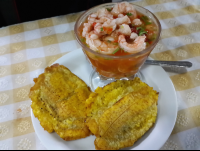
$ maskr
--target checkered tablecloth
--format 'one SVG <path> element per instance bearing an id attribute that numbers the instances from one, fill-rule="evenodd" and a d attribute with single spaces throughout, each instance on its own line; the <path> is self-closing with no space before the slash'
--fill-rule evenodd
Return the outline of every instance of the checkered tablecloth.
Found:
<path id="1" fill-rule="evenodd" d="M 31 101 L 28 96 L 30 88 L 33 84 L 33 79 L 43 72 L 45 67 L 53 63 L 53 62 L 67 53 L 80 47 L 75 38 L 73 29 L 75 22 L 82 12 L 78 13 L 61 16 L 24 23 L 6 27 L 0 29 L 0 149 L 46 149 L 40 142 L 34 131 L 31 119 L 30 109 Z M 162 36 L 160 41 L 151 54 L 152 59 L 161 60 L 176 61 L 181 60 L 192 61 L 193 67 L 189 68 L 187 72 L 182 74 L 178 73 L 179 69 L 173 68 L 167 72 L 172 80 L 176 90 L 179 104 L 177 120 L 173 131 L 169 139 L 161 149 L 200 149 L 200 0 L 145 0 L 132 3 L 143 6 L 154 13 L 160 20 L 162 27 Z"/>

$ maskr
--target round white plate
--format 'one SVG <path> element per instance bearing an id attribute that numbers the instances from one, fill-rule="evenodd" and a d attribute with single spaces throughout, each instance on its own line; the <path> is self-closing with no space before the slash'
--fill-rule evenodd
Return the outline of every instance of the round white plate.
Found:
<path id="1" fill-rule="evenodd" d="M 158 113 L 157 120 L 154 126 L 141 138 L 131 147 L 125 149 L 144 150 L 157 150 L 161 148 L 167 140 L 171 133 L 175 124 L 177 115 L 177 99 L 175 89 L 169 77 L 166 73 L 161 67 L 157 66 L 146 66 L 144 65 L 141 70 L 141 73 L 143 77 L 143 81 L 145 82 L 159 92 L 158 109 Z M 79 150 L 94 150 L 95 148 L 94 144 L 95 136 L 90 136 L 86 138 L 73 141 L 65 141 L 60 138 L 56 133 L 49 133 L 43 129 L 39 122 L 37 118 L 34 117 L 33 113 L 31 113 L 32 121 L 35 131 L 40 140 L 45 147 L 49 150 L 69 150 L 67 149 L 74 150 L 72 149 Z M 89 78 L 92 71 L 93 71 L 91 66 L 87 61 L 81 49 L 78 49 L 67 54 L 59 59 L 55 62 L 65 66 L 71 70 L 75 74 L 83 80 L 89 85 Z"/>

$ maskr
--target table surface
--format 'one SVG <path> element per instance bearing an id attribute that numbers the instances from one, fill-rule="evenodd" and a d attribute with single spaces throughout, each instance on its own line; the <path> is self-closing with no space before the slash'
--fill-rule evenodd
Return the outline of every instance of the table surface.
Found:
<path id="1" fill-rule="evenodd" d="M 33 79 L 43 72 L 46 67 L 67 53 L 81 47 L 76 41 L 73 30 L 75 22 L 82 12 L 78 13 L 65 15 L 15 25 L 6 27 L 0 29 L 0 149 L 45 149 L 36 135 L 31 120 L 30 108 L 31 102 L 28 96 L 30 88 L 33 84 Z M 200 149 L 200 0 L 144 0 L 143 1 L 133 2 L 146 8 L 154 13 L 160 21 L 162 26 L 162 37 L 158 44 L 152 52 L 151 57 L 156 60 L 180 61 L 181 60 L 189 61 L 193 63 L 193 67 L 187 69 L 186 73 L 180 73 L 181 70 L 177 68 L 168 68 L 166 71 L 170 77 L 175 87 L 179 106 L 177 120 L 172 133 L 168 140 L 161 149 Z"/>

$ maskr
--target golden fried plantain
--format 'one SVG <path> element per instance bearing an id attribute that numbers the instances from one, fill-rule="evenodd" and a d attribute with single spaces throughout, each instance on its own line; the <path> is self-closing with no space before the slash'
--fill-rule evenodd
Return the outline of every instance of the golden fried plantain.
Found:
<path id="1" fill-rule="evenodd" d="M 38 76 L 40 77 L 34 79 L 35 84 L 30 90 L 29 96 L 33 102 L 31 106 L 34 114 L 39 120 L 41 125 L 44 129 L 50 133 L 54 131 L 64 140 L 74 140 L 87 137 L 91 134 L 88 128 L 85 123 L 86 117 L 86 108 L 85 103 L 91 92 L 89 88 L 85 83 L 85 82 L 80 79 L 75 75 L 67 68 L 59 64 L 55 64 L 50 67 L 46 68 L 44 73 Z"/>
<path id="2" fill-rule="evenodd" d="M 139 78 L 135 78 L 134 80 L 126 81 L 125 80 L 121 81 L 120 80 L 112 83 L 102 88 L 97 88 L 95 92 L 90 95 L 86 102 L 87 108 L 87 113 L 88 117 L 86 121 L 87 124 L 92 133 L 96 136 L 95 145 L 96 149 L 101 150 L 115 150 L 123 148 L 132 146 L 144 133 L 152 127 L 156 120 L 157 114 L 157 109 L 158 93 L 146 84 L 142 82 Z"/>

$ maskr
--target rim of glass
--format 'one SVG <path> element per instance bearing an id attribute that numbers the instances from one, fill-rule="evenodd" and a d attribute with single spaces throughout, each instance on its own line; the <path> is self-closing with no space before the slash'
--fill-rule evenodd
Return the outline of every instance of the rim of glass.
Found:
<path id="1" fill-rule="evenodd" d="M 114 5 L 118 3 L 106 3 L 104 4 L 98 5 L 91 8 L 84 12 L 77 20 L 74 27 L 75 36 L 78 42 L 82 47 L 84 49 L 94 54 L 95 55 L 97 55 L 103 57 L 115 59 L 120 59 L 134 57 L 141 55 L 146 53 L 155 46 L 158 42 L 160 38 L 161 32 L 161 25 L 157 17 L 151 12 L 147 9 L 138 5 L 134 4 L 131 4 L 141 8 L 142 9 L 143 9 L 148 12 L 153 16 L 156 21 L 156 22 L 158 25 L 158 35 L 156 39 L 152 44 L 152 45 L 140 52 L 128 55 L 120 56 L 113 56 L 105 54 L 103 54 L 96 52 L 85 45 L 83 44 L 78 34 L 78 29 L 79 25 L 78 27 L 79 20 L 81 20 L 84 15 L 88 12 L 97 7 L 99 7 L 109 5 Z"/>

